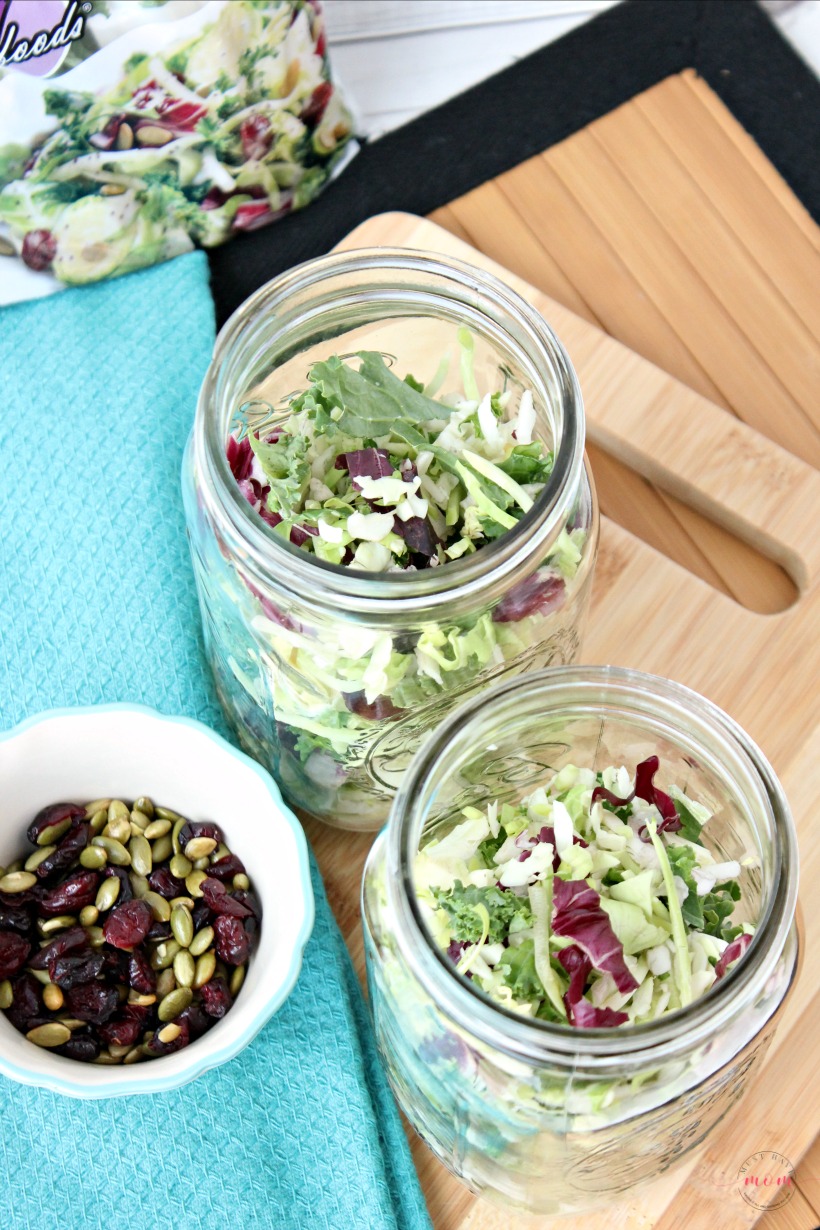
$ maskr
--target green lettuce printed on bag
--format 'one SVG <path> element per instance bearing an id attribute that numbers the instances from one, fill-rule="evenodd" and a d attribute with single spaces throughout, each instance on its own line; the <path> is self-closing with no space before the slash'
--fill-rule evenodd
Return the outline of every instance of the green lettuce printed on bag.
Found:
<path id="1" fill-rule="evenodd" d="M 331 78 L 320 4 L 305 0 L 0 0 L 0 302 L 32 297 L 67 284 L 81 284 L 126 273 L 191 250 L 220 244 L 238 232 L 255 230 L 310 202 L 353 151 L 351 115 Z"/>

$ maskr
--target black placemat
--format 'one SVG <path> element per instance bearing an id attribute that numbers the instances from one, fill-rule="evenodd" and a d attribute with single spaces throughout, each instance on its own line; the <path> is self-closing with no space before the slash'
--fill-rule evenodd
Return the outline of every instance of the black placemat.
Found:
<path id="1" fill-rule="evenodd" d="M 349 167 L 316 203 L 266 229 L 237 239 L 209 254 L 219 324 L 253 291 L 286 268 L 328 251 L 359 223 L 389 209 L 426 214 L 572 134 L 663 79 L 686 68 L 695 68 L 753 137 L 815 218 L 820 220 L 820 83 L 754 0 L 627 0 L 485 81 L 364 148 Z"/>

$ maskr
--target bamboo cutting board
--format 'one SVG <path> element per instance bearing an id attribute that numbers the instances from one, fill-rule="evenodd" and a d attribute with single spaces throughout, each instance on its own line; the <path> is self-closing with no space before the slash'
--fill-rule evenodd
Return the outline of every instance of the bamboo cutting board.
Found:
<path id="1" fill-rule="evenodd" d="M 816 530 L 820 503 L 818 400 L 820 368 L 820 233 L 756 146 L 704 84 L 690 73 L 669 79 L 566 141 L 437 212 L 440 225 L 404 214 L 383 214 L 358 227 L 342 246 L 398 245 L 448 253 L 488 268 L 533 302 L 558 333 L 578 371 L 587 409 L 590 452 L 605 516 L 584 660 L 632 666 L 674 678 L 702 692 L 731 713 L 763 747 L 787 789 L 798 827 L 804 887 L 820 879 L 820 842 L 809 835 L 820 787 L 820 536 Z M 820 1148 L 813 1146 L 820 1122 L 820 918 L 805 908 L 802 974 L 783 1012 L 778 1033 L 751 1091 L 692 1160 L 615 1209 L 561 1222 L 511 1215 L 476 1199 L 414 1138 L 414 1155 L 436 1230 L 579 1229 L 736 1230 L 762 1216 L 739 1195 L 738 1170 L 759 1149 L 782 1153 L 796 1167 L 797 1188 L 790 1202 L 762 1217 L 767 1230 L 812 1230 L 820 1221 Z M 371 839 L 307 823 L 337 918 L 361 973 L 362 951 L 358 898 L 362 866 Z"/>

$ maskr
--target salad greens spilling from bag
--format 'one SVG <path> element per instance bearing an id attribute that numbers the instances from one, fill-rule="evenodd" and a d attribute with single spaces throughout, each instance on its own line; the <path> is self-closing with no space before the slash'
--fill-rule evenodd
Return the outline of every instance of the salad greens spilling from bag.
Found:
<path id="1" fill-rule="evenodd" d="M 633 781 L 625 767 L 610 766 L 599 773 L 569 764 L 516 805 L 493 802 L 483 811 L 467 806 L 462 823 L 420 848 L 415 867 L 416 888 L 431 935 L 458 971 L 499 1004 L 522 1015 L 581 1028 L 615 1027 L 652 1021 L 703 996 L 741 958 L 752 938 L 754 926 L 736 921 L 741 863 L 717 861 L 701 839 L 710 811 L 673 785 L 666 794 L 653 783 L 660 764 L 654 755 L 638 765 Z"/>
<path id="2" fill-rule="evenodd" d="M 194 15 L 178 22 L 164 16 L 162 3 L 153 7 L 153 21 L 167 20 L 169 29 L 198 27 L 161 49 L 151 49 L 156 25 L 139 25 L 58 78 L 40 83 L 46 121 L 31 142 L 16 141 L 0 148 L 0 219 L 9 238 L 1 241 L 4 254 L 18 254 L 31 270 L 52 272 L 61 282 L 78 284 L 126 273 L 192 249 L 217 245 L 239 232 L 253 230 L 311 202 L 327 181 L 351 136 L 351 116 L 331 80 L 321 8 L 307 0 L 233 0 L 222 4 L 190 7 Z M 128 22 L 129 11 L 112 13 L 108 7 L 88 18 L 90 28 L 109 17 Z M 142 7 L 132 4 L 129 18 L 144 20 Z M 88 88 L 102 79 L 104 88 Z M 121 45 L 121 59 L 111 54 Z"/>

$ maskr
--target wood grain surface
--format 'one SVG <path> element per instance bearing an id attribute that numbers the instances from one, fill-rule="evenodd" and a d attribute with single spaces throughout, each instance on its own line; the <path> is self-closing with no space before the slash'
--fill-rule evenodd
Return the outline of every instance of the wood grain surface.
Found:
<path id="1" fill-rule="evenodd" d="M 555 328 L 578 371 L 587 407 L 589 450 L 605 517 L 584 661 L 626 664 L 675 678 L 709 696 L 740 721 L 770 757 L 790 797 L 801 848 L 801 884 L 810 886 L 820 880 L 820 842 L 810 834 L 820 783 L 820 712 L 818 616 L 820 609 L 820 504 L 818 387 L 820 383 L 820 232 L 756 146 L 701 80 L 688 72 L 669 79 L 557 146 L 436 212 L 433 223 L 401 214 L 381 215 L 358 228 L 342 246 L 398 245 L 447 252 L 489 268 L 531 300 Z M 495 1210 L 461 1186 L 411 1133 L 411 1143 L 435 1230 L 571 1230 L 742 1228 L 761 1216 L 739 1196 L 735 1178 L 746 1157 L 762 1148 L 781 1152 L 796 1166 L 797 1186 L 790 1203 L 761 1217 L 766 1230 L 813 1230 L 820 1222 L 820 1023 L 820 919 L 806 904 L 802 974 L 784 1010 L 778 1034 L 751 1091 L 692 1159 L 615 1209 L 558 1222 Z M 361 974 L 362 950 L 358 897 L 363 863 L 372 838 L 307 823 L 332 905 Z"/>

